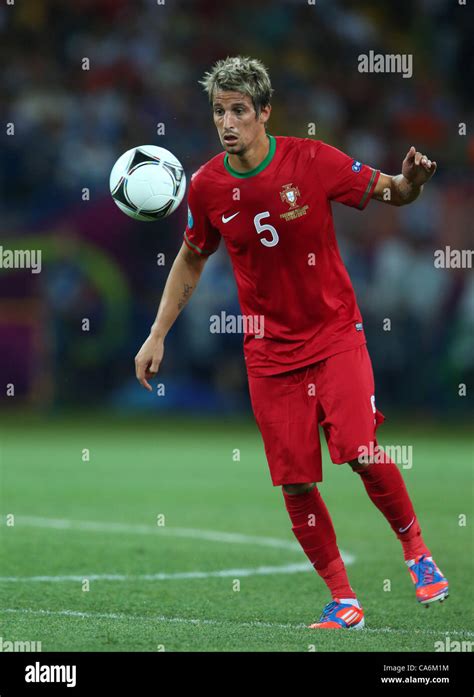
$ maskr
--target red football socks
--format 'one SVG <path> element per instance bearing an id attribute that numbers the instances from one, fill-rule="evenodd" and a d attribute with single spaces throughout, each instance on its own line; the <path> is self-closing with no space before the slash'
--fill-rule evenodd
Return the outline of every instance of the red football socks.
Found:
<path id="1" fill-rule="evenodd" d="M 397 466 L 388 456 L 384 456 L 384 462 L 374 462 L 370 465 L 354 467 L 353 471 L 359 474 L 371 500 L 388 521 L 402 545 L 405 560 L 413 559 L 422 554 L 431 555 L 423 540 L 420 526 L 417 519 L 402 476 Z"/>
<path id="2" fill-rule="evenodd" d="M 283 490 L 286 507 L 293 525 L 292 529 L 295 535 L 314 568 L 325 582 L 329 589 L 333 598 L 357 598 L 349 583 L 344 564 L 337 546 L 336 536 L 328 510 L 316 486 L 304 494 L 289 495 Z"/>

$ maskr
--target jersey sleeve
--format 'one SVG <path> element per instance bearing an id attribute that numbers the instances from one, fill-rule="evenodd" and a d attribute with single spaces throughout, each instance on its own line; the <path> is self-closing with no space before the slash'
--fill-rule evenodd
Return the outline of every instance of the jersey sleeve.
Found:
<path id="1" fill-rule="evenodd" d="M 184 236 L 184 241 L 187 246 L 196 253 L 202 256 L 208 256 L 214 253 L 217 249 L 219 245 L 221 237 L 220 233 L 211 224 L 204 209 L 202 198 L 196 190 L 195 174 L 191 179 L 188 195 L 188 220 Z"/>
<path id="2" fill-rule="evenodd" d="M 325 189 L 327 198 L 361 210 L 365 208 L 371 198 L 380 175 L 380 171 L 353 159 L 338 149 L 324 143 L 320 142 L 314 154 L 314 162 L 321 185 Z"/>

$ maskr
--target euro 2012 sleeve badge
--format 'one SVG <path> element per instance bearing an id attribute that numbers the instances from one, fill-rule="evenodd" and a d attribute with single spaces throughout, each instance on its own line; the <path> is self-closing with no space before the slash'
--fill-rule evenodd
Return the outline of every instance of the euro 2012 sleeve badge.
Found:
<path id="1" fill-rule="evenodd" d="M 194 223 L 193 216 L 191 210 L 188 205 L 188 228 L 190 229 L 193 227 Z"/>

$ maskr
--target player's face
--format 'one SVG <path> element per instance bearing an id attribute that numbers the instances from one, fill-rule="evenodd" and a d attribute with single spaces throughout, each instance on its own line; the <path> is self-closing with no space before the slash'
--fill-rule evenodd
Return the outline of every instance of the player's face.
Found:
<path id="1" fill-rule="evenodd" d="M 213 116 L 222 146 L 230 154 L 241 155 L 265 132 L 264 124 L 269 118 L 271 107 L 269 106 L 262 109 L 261 114 L 257 117 L 251 98 L 239 92 L 225 91 L 217 91 L 214 96 L 213 103 Z"/>

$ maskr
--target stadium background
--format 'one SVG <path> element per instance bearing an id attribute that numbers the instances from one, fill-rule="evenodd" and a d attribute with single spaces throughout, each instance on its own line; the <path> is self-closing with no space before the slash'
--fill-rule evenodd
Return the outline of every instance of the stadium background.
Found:
<path id="1" fill-rule="evenodd" d="M 170 149 L 182 162 L 188 176 L 220 150 L 207 101 L 197 81 L 217 59 L 234 54 L 257 56 L 268 66 L 275 91 L 269 133 L 307 137 L 309 123 L 316 123 L 316 137 L 387 173 L 397 173 L 411 143 L 438 161 L 438 171 L 416 204 L 399 210 L 373 202 L 363 214 L 334 205 L 338 242 L 358 296 L 376 376 L 378 405 L 388 418 L 384 433 L 391 443 L 418 444 L 418 468 L 413 469 L 410 486 L 433 532 L 442 514 L 448 516 L 445 544 L 455 554 L 449 525 L 459 512 L 473 454 L 468 435 L 473 368 L 474 282 L 467 269 L 435 269 L 432 259 L 435 249 L 471 247 L 474 137 L 458 134 L 458 123 L 472 121 L 472 12 L 447 0 L 401 0 L 392 4 L 318 0 L 315 7 L 303 2 L 166 1 L 90 0 L 34 0 L 0 8 L 3 122 L 15 124 L 15 135 L 2 134 L 1 209 L 3 247 L 43 249 L 43 272 L 0 270 L 0 399 L 2 418 L 2 513 L 58 519 L 146 522 L 165 507 L 181 525 L 291 537 L 282 505 L 271 488 L 262 447 L 251 416 L 240 335 L 209 333 L 209 317 L 222 311 L 239 314 L 235 284 L 223 244 L 208 263 L 198 289 L 167 339 L 160 381 L 165 384 L 165 396 L 150 395 L 135 382 L 133 358 L 148 333 L 170 266 L 181 243 L 186 217 L 185 202 L 170 219 L 155 224 L 133 222 L 118 210 L 108 192 L 108 174 L 118 155 L 134 145 L 153 143 Z M 72 541 L 67 549 L 38 523 L 17 531 L 15 545 L 4 536 L 4 550 L 10 550 L 11 573 L 30 574 L 79 569 Z M 344 502 L 360 513 L 358 532 L 371 534 L 376 515 L 362 494 L 336 493 L 329 468 L 327 497 L 344 533 L 353 530 Z M 356 56 L 371 49 L 381 53 L 413 53 L 414 76 L 359 74 Z M 66 627 L 43 625 L 39 635 L 50 637 L 49 647 L 115 647 L 91 634 L 77 645 Z M 171 546 L 161 552 L 166 568 L 219 563 Z M 110 543 L 105 534 L 86 566 L 123 567 L 123 549 L 110 559 L 102 553 Z M 21 594 L 26 607 L 47 606 L 52 597 L 26 584 Z M 236 465 L 229 453 L 247 443 L 251 458 Z M 95 466 L 89 470 L 78 454 L 93 442 Z M 291 577 L 280 576 L 272 592 L 288 589 Z M 131 549 L 129 567 L 143 568 Z M 38 545 L 50 552 L 42 560 L 34 554 Z M 82 318 L 90 319 L 91 331 L 82 331 Z M 468 386 L 467 397 L 458 396 L 461 382 Z M 173 612 L 181 607 L 182 595 L 173 599 Z M 15 384 L 15 396 L 7 396 L 6 384 Z M 383 331 L 383 319 L 391 319 L 391 331 Z M 159 123 L 165 124 L 165 135 L 156 135 Z M 160 253 L 165 253 L 165 266 L 156 264 Z M 445 496 L 446 512 L 435 508 Z M 82 200 L 84 187 L 90 190 L 90 200 Z M 357 549 L 369 553 L 370 540 Z M 86 56 L 91 69 L 81 69 Z"/>

